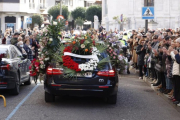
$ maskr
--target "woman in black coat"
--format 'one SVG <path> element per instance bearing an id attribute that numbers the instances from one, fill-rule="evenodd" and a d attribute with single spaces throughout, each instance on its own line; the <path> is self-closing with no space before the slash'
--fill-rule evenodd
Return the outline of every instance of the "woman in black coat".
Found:
<path id="1" fill-rule="evenodd" d="M 143 75 L 142 71 L 144 64 L 144 59 L 146 52 L 145 46 L 145 42 L 143 39 L 139 41 L 139 44 L 136 50 L 137 56 L 138 54 L 138 59 L 137 64 L 139 68 L 139 79 L 142 79 Z"/>

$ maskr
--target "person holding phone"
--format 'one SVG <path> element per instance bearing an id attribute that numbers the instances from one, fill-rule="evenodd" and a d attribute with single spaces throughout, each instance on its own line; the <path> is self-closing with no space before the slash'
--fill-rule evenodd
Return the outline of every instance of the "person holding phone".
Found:
<path id="1" fill-rule="evenodd" d="M 138 59 L 137 64 L 139 68 L 139 79 L 143 79 L 143 71 L 142 73 L 144 64 L 144 58 L 146 53 L 146 49 L 144 47 L 145 42 L 144 39 L 141 39 L 139 42 L 139 44 L 137 48 L 136 52 L 138 55 Z"/>

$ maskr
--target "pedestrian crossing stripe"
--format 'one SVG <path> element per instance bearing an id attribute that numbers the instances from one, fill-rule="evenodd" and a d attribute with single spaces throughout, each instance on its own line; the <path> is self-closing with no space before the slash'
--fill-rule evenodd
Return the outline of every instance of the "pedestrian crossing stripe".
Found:
<path id="1" fill-rule="evenodd" d="M 153 15 L 150 9 L 148 7 L 144 13 L 144 16 L 153 16 Z"/>

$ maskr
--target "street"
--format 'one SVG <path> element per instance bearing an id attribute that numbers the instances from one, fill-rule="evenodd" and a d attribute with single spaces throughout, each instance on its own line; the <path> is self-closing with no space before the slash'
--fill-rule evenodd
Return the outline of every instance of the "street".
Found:
<path id="1" fill-rule="evenodd" d="M 180 113 L 160 97 L 156 95 L 154 91 L 144 82 L 136 77 L 128 76 L 124 76 L 120 79 L 119 83 L 118 100 L 116 105 L 106 104 L 103 99 L 91 97 L 56 97 L 56 103 L 45 103 L 44 98 L 44 90 L 43 85 L 39 84 L 35 90 L 30 96 L 30 97 L 25 100 L 24 103 L 19 106 L 18 105 L 32 91 L 35 86 L 35 84 L 28 86 L 20 86 L 20 94 L 17 96 L 12 96 L 7 93 L 7 91 L 1 91 L 0 94 L 4 94 L 6 98 L 7 102 L 7 107 L 4 108 L 2 99 L 0 99 L 0 120 L 5 120 L 8 116 L 12 120 L 179 120 L 180 116 Z"/>

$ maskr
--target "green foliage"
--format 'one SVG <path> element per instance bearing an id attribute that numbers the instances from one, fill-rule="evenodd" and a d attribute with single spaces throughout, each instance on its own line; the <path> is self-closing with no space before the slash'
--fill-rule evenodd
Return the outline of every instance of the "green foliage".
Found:
<path id="1" fill-rule="evenodd" d="M 43 16 L 39 14 L 34 14 L 32 17 L 32 24 L 35 25 L 33 24 L 38 24 L 40 28 L 41 24 L 42 26 L 43 20 Z"/>
<path id="2" fill-rule="evenodd" d="M 84 24 L 84 20 L 83 19 L 79 17 L 79 18 L 76 19 L 75 22 L 76 25 L 81 26 Z"/>
<path id="3" fill-rule="evenodd" d="M 94 22 L 94 16 L 97 15 L 99 19 L 100 22 L 102 19 L 102 7 L 100 6 L 92 6 L 90 7 L 86 10 L 86 15 L 85 15 L 87 20 Z"/>
<path id="4" fill-rule="evenodd" d="M 76 75 L 77 74 L 76 71 L 73 70 L 66 67 L 64 67 L 64 78 L 74 78 Z"/>
<path id="5" fill-rule="evenodd" d="M 108 61 L 109 63 L 110 61 L 109 57 L 103 59 L 98 63 L 98 67 L 97 65 L 98 69 L 103 69 L 106 63 L 107 65 Z"/>
<path id="6" fill-rule="evenodd" d="M 101 54 L 103 52 L 108 48 L 107 45 L 103 44 L 99 44 L 97 45 L 96 46 L 96 47 L 99 51 Z"/>
<path id="7" fill-rule="evenodd" d="M 54 21 L 56 19 L 59 14 L 60 16 L 60 4 L 59 4 L 57 5 L 56 5 L 52 7 L 48 10 L 48 14 L 52 16 Z M 68 20 L 69 13 L 68 8 L 66 6 L 62 6 L 62 14 L 66 20 L 67 18 Z"/>
<path id="8" fill-rule="evenodd" d="M 53 25 L 53 21 L 52 20 L 52 24 L 48 26 L 47 31 L 48 29 L 48 32 L 43 34 L 41 37 L 43 39 L 48 39 L 52 38 L 54 40 L 50 41 L 48 40 L 46 45 L 44 47 L 42 51 L 43 55 L 44 54 L 48 53 L 48 57 L 52 60 L 53 59 L 57 59 L 57 55 L 56 54 L 58 50 L 59 50 L 61 45 L 60 42 L 59 38 L 62 36 L 58 33 L 62 30 L 63 30 L 65 24 L 65 20 L 61 20 L 61 22 L 56 21 L 57 23 L 57 25 Z M 59 58 L 58 60 L 60 61 Z"/>
<path id="9" fill-rule="evenodd" d="M 84 7 L 77 7 L 73 12 L 72 10 L 71 14 L 74 20 L 78 19 L 79 18 L 83 18 L 81 19 L 85 20 L 85 16 L 86 10 Z"/>

